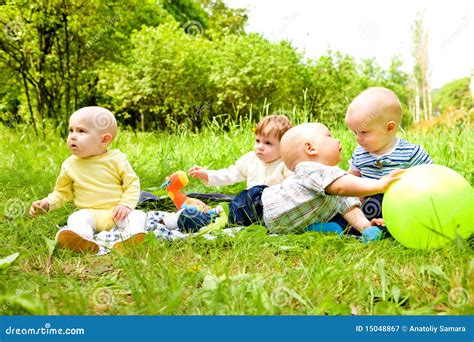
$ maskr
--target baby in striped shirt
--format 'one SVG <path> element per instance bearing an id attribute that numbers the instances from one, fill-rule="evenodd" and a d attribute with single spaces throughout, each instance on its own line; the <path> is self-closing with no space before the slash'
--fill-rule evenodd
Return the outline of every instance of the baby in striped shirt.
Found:
<path id="1" fill-rule="evenodd" d="M 249 226 L 253 224 L 264 224 L 271 233 L 302 233 L 306 231 L 319 231 L 341 233 L 349 225 L 362 234 L 364 240 L 378 239 L 380 231 L 376 226 L 383 224 L 383 220 L 379 218 L 368 220 L 360 209 L 360 202 L 358 198 L 349 196 L 364 196 L 386 191 L 390 184 L 399 179 L 400 170 L 396 170 L 378 180 L 360 178 L 349 174 L 336 166 L 341 160 L 341 143 L 333 137 L 327 127 L 319 123 L 304 123 L 290 129 L 281 138 L 280 152 L 287 169 L 294 171 L 294 175 L 284 179 L 281 183 L 272 186 L 258 185 L 242 191 L 229 203 L 229 223 L 240 226 Z M 211 222 L 211 217 L 207 213 L 185 210 L 180 215 L 183 225 L 181 229 L 195 231 Z M 323 227 L 322 223 L 334 223 L 331 227 L 327 226 Z"/>
<path id="2" fill-rule="evenodd" d="M 372 87 L 365 90 L 354 99 L 349 106 L 346 115 L 346 124 L 354 134 L 358 145 L 354 151 L 350 160 L 350 173 L 363 178 L 378 179 L 388 174 L 393 170 L 423 164 L 431 164 L 432 160 L 426 151 L 420 146 L 397 137 L 397 133 L 402 117 L 402 109 L 398 96 L 391 90 L 381 87 Z M 362 209 L 367 218 L 382 217 L 382 204 L 383 194 L 377 194 L 365 199 L 362 205 Z"/>

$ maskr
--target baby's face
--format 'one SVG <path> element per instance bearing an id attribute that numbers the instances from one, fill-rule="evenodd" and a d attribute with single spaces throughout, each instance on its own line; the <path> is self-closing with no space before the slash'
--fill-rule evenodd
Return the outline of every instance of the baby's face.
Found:
<path id="1" fill-rule="evenodd" d="M 318 161 L 325 165 L 332 166 L 336 166 L 342 159 L 341 155 L 342 147 L 339 140 L 334 138 L 328 128 L 323 125 L 319 125 L 315 130 L 315 144 L 317 148 L 318 154 Z"/>
<path id="2" fill-rule="evenodd" d="M 259 159 L 265 163 L 269 163 L 274 161 L 280 158 L 280 141 L 276 135 L 271 133 L 264 135 L 256 135 L 254 147 L 254 151 Z"/>
<path id="3" fill-rule="evenodd" d="M 89 115 L 77 114 L 71 115 L 69 126 L 69 132 L 67 140 L 68 147 L 72 154 L 80 158 L 85 158 L 99 155 L 104 153 L 107 147 L 102 142 L 102 135 L 100 130 L 94 127 L 93 117 Z"/>
<path id="4" fill-rule="evenodd" d="M 372 153 L 376 153 L 383 152 L 386 146 L 390 144 L 396 138 L 393 132 L 389 133 L 387 130 L 385 122 L 379 118 L 375 118 L 360 112 L 355 112 L 346 114 L 346 123 L 348 127 L 355 135 L 357 143 L 366 151 Z"/>

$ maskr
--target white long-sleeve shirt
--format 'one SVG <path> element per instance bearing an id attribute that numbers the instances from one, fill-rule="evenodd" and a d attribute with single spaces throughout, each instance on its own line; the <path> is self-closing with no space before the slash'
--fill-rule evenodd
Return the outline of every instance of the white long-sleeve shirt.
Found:
<path id="1" fill-rule="evenodd" d="M 246 181 L 248 188 L 258 185 L 267 185 L 269 186 L 281 183 L 286 178 L 294 174 L 288 169 L 287 169 L 282 160 L 278 159 L 269 163 L 262 162 L 252 150 L 237 160 L 235 164 L 223 169 L 217 170 L 208 170 L 208 176 L 209 180 L 207 185 L 212 186 L 232 185 L 239 182 Z"/>

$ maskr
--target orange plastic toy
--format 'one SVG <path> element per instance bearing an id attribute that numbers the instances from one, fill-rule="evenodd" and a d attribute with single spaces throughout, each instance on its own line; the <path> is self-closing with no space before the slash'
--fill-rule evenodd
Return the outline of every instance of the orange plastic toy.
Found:
<path id="1" fill-rule="evenodd" d="M 181 171 L 177 171 L 170 175 L 167 179 L 165 185 L 166 191 L 178 209 L 182 209 L 192 207 L 196 207 L 198 210 L 206 212 L 212 209 L 199 199 L 190 198 L 183 194 L 180 190 L 188 184 L 189 180 L 185 172 Z"/>

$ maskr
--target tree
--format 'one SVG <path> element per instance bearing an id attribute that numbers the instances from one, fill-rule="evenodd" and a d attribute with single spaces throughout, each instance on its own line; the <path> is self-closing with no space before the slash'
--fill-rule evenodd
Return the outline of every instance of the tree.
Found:
<path id="1" fill-rule="evenodd" d="M 100 95 L 96 91 L 98 79 L 96 69 L 105 62 L 119 59 L 125 54 L 130 43 L 128 37 L 132 32 L 143 24 L 158 25 L 171 17 L 154 1 L 148 0 L 144 1 L 130 0 L 117 5 L 114 1 L 58 0 L 40 0 L 35 2 L 23 1 L 7 1 L 1 4 L 0 29 L 4 34 L 0 35 L 0 62 L 17 75 L 9 82 L 21 82 L 28 104 L 31 122 L 35 128 L 35 115 L 40 119 L 44 134 L 46 121 L 51 118 L 55 126 L 60 126 L 74 110 L 85 105 L 95 105 Z"/>
<path id="2" fill-rule="evenodd" d="M 351 56 L 332 51 L 327 51 L 327 53 L 314 61 L 309 61 L 307 66 L 308 72 L 307 87 L 306 108 L 317 120 L 333 124 L 343 121 L 347 107 L 352 99 L 365 86 L 359 77 L 356 63 Z"/>
<path id="3" fill-rule="evenodd" d="M 474 105 L 471 94 L 469 84 L 470 86 L 470 77 L 464 78 L 452 81 L 442 86 L 435 94 L 433 103 L 435 108 L 442 113 L 450 107 L 458 109 L 463 108 L 470 110 Z"/>
<path id="4" fill-rule="evenodd" d="M 412 53 L 415 60 L 415 64 L 413 73 L 415 90 L 415 109 L 414 122 L 420 122 L 419 100 L 421 97 L 423 108 L 423 119 L 426 120 L 431 119 L 432 115 L 431 86 L 431 73 L 429 65 L 428 52 L 428 33 L 425 28 L 424 23 L 424 13 L 419 12 L 412 27 L 413 43 L 414 44 Z"/>
<path id="5" fill-rule="evenodd" d="M 406 74 L 400 71 L 401 61 L 394 59 L 389 70 L 384 70 L 373 60 L 356 61 L 350 56 L 330 51 L 315 60 L 307 60 L 287 41 L 271 42 L 258 34 L 245 32 L 246 10 L 228 8 L 223 0 L 39 0 L 34 2 L 9 0 L 0 2 L 0 65 L 3 71 L 1 79 L 5 81 L 0 92 L 0 108 L 6 116 L 19 115 L 22 122 L 41 125 L 44 134 L 48 123 L 61 128 L 64 134 L 68 116 L 79 107 L 97 105 L 107 107 L 117 114 L 118 122 L 140 130 L 161 129 L 186 124 L 192 129 L 199 129 L 208 120 L 228 120 L 255 119 L 254 111 L 261 113 L 278 110 L 294 113 L 302 120 L 320 120 L 330 124 L 342 124 L 347 106 L 353 97 L 368 86 L 385 86 L 396 91 L 404 105 L 409 96 L 406 90 Z"/>

